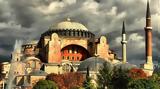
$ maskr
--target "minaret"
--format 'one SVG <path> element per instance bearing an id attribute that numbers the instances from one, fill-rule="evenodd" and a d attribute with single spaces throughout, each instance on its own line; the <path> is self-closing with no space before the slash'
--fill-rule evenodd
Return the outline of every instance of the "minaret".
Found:
<path id="1" fill-rule="evenodd" d="M 148 64 L 152 64 L 152 33 L 151 20 L 150 9 L 149 5 L 149 1 L 147 1 L 147 5 L 146 18 L 146 27 L 144 27 L 145 31 L 145 33 L 146 39 L 145 37 L 146 43 L 146 63 Z"/>
<path id="2" fill-rule="evenodd" d="M 127 45 L 126 37 L 125 26 L 125 22 L 123 21 L 122 34 L 122 42 L 121 40 L 122 47 L 122 59 L 123 63 L 126 63 L 127 60 L 126 55 L 126 43 Z"/>
<path id="3" fill-rule="evenodd" d="M 22 60 L 21 59 L 21 55 L 22 57 L 21 51 L 22 41 L 21 40 L 17 40 L 15 41 L 14 50 L 11 55 L 12 59 L 11 61 L 13 62 L 18 61 Z"/>
<path id="4" fill-rule="evenodd" d="M 153 68 L 152 55 L 152 32 L 151 21 L 151 17 L 150 10 L 149 1 L 147 0 L 147 4 L 146 17 L 146 26 L 144 27 L 145 33 L 145 40 L 146 44 L 145 42 L 146 48 L 145 46 L 146 50 L 145 48 L 146 55 L 145 53 L 146 57 L 146 62 L 147 63 L 143 64 L 143 69 L 147 71 L 149 74 L 149 75 L 153 75 L 151 73 L 153 72 Z"/>

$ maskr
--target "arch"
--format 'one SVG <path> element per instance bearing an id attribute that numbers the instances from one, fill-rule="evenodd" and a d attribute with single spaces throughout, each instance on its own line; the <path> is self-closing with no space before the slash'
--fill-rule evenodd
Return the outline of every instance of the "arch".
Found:
<path id="1" fill-rule="evenodd" d="M 91 56 L 90 55 L 88 51 L 83 47 L 78 45 L 72 44 L 70 45 L 68 45 L 62 48 L 61 50 L 62 60 L 76 61 L 82 61 L 87 58 Z"/>
<path id="2" fill-rule="evenodd" d="M 67 60 L 64 60 L 67 62 L 62 63 L 62 67 L 63 73 L 70 72 L 74 72 L 75 70 L 71 62 Z"/>
<path id="3" fill-rule="evenodd" d="M 26 68 L 36 69 L 40 69 L 40 68 L 42 64 L 42 62 L 40 61 L 41 60 L 35 57 L 29 57 L 26 59 L 22 61 L 26 64 Z"/>

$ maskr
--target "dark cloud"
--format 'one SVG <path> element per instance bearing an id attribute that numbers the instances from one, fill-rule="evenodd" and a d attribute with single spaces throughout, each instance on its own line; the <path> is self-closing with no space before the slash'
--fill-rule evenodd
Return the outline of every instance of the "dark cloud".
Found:
<path id="1" fill-rule="evenodd" d="M 11 53 L 16 39 L 20 39 L 24 41 L 38 40 L 41 34 L 47 30 L 52 25 L 64 20 L 69 17 L 74 21 L 80 22 L 86 26 L 91 32 L 95 33 L 98 38 L 101 34 L 106 36 L 111 49 L 115 50 L 119 57 L 121 57 L 121 33 L 122 23 L 124 19 L 126 23 L 126 28 L 128 40 L 127 48 L 127 57 L 130 63 L 140 64 L 144 62 L 145 48 L 144 28 L 145 24 L 146 0 L 89 0 L 0 0 L 0 55 L 1 59 L 9 59 Z M 157 59 L 158 55 L 160 52 L 160 48 L 158 48 L 160 44 L 160 34 L 158 26 L 158 20 L 160 20 L 160 11 L 158 8 L 158 0 L 151 0 L 152 23 L 153 27 L 153 51 L 154 59 Z"/>

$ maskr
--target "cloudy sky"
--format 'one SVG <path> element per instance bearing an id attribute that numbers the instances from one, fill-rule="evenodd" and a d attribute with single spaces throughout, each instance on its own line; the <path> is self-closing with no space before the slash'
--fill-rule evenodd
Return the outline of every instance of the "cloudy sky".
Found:
<path id="1" fill-rule="evenodd" d="M 125 20 L 126 24 L 127 37 L 128 41 L 127 51 L 128 61 L 132 63 L 138 64 L 142 64 L 145 60 L 145 56 L 144 28 L 145 24 L 146 0 L 0 0 L 0 61 L 6 61 L 10 59 L 10 55 L 13 49 L 14 45 L 16 39 L 25 42 L 32 40 L 38 40 L 40 36 L 43 32 L 47 31 L 50 26 L 58 22 L 62 21 L 66 18 L 69 17 L 73 20 L 84 24 L 91 32 L 96 33 L 97 37 L 101 35 L 105 35 L 106 36 L 111 49 L 115 51 L 120 58 L 121 56 L 121 45 L 120 41 L 121 39 L 121 35 L 122 21 Z M 150 4 L 151 8 L 152 19 L 153 33 L 153 50 L 154 60 L 160 60 L 160 6 L 160 0 L 151 0 Z"/>

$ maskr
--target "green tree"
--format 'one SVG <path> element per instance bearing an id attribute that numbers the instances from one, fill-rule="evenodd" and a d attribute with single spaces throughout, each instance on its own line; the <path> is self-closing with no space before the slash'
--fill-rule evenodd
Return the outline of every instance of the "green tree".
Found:
<path id="1" fill-rule="evenodd" d="M 128 70 L 127 69 L 123 69 L 120 67 L 114 67 L 113 73 L 114 72 L 112 77 L 112 81 L 111 79 L 112 83 L 111 81 L 113 88 L 114 89 L 127 89 L 127 86 L 130 80 L 130 78 L 128 76 Z"/>
<path id="2" fill-rule="evenodd" d="M 58 88 L 55 82 L 54 82 L 50 80 L 41 80 L 37 82 L 33 88 L 34 89 L 58 89 Z"/>
<path id="3" fill-rule="evenodd" d="M 160 76 L 157 74 L 153 74 L 150 78 L 155 82 L 158 82 L 156 83 L 160 84 Z M 159 86 L 160 86 L 160 85 L 159 84 Z"/>
<path id="4" fill-rule="evenodd" d="M 78 86 L 74 86 L 69 89 L 87 89 L 79 86 Z"/>
<path id="5" fill-rule="evenodd" d="M 98 81 L 98 85 L 100 89 L 105 89 L 106 86 L 108 89 L 110 89 L 112 88 L 112 83 L 111 82 L 113 74 L 113 69 L 112 65 L 108 62 L 106 62 L 102 65 L 104 66 L 99 70 L 99 74 L 97 75 Z"/>
<path id="6" fill-rule="evenodd" d="M 88 65 L 87 70 L 86 79 L 83 84 L 83 87 L 86 89 L 98 89 L 96 88 L 97 86 L 92 82 L 92 78 L 90 76 L 90 70 L 89 72 L 90 69 Z"/>
<path id="7" fill-rule="evenodd" d="M 153 81 L 155 80 L 149 79 L 138 79 L 130 81 L 128 85 L 128 89 L 160 89 L 158 82 Z"/>
<path id="8" fill-rule="evenodd" d="M 86 81 L 84 83 L 84 88 L 87 89 L 97 89 L 94 83 L 93 83 L 91 78 L 89 77 L 87 77 Z"/>

